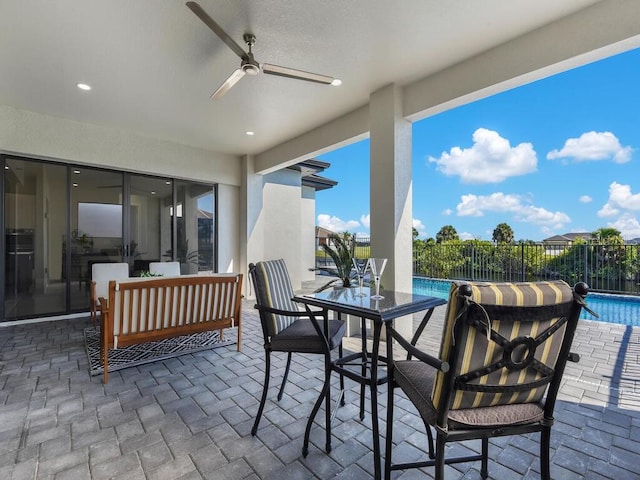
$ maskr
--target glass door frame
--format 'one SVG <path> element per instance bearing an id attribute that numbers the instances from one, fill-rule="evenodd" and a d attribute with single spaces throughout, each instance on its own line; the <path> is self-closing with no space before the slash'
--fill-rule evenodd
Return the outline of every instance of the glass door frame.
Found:
<path id="1" fill-rule="evenodd" d="M 62 304 L 58 310 L 39 314 L 35 316 L 18 314 L 7 320 L 7 294 L 5 290 L 7 279 L 6 237 L 7 217 L 3 207 L 0 213 L 0 229 L 3 233 L 0 237 L 0 275 L 0 322 L 11 322 L 36 317 L 41 318 L 63 316 L 88 311 L 88 303 L 86 308 L 72 305 L 72 295 L 78 295 L 77 286 L 71 274 L 72 260 L 72 247 L 71 243 L 74 214 L 72 209 L 78 206 L 72 204 L 73 194 L 74 173 L 75 169 L 107 172 L 111 175 L 118 174 L 122 181 L 122 230 L 121 261 L 130 263 L 135 252 L 129 251 L 132 233 L 131 220 L 131 180 L 133 176 L 149 177 L 171 182 L 171 203 L 176 212 L 179 200 L 177 183 L 209 188 L 213 196 L 213 243 L 210 269 L 218 272 L 218 233 L 219 225 L 218 184 L 178 179 L 150 173 L 130 172 L 96 166 L 85 165 L 32 157 L 4 152 L 0 152 L 0 168 L 2 172 L 0 179 L 0 198 L 5 202 L 8 160 L 12 160 L 52 165 L 65 168 L 66 173 L 61 171 L 61 186 L 66 186 L 66 192 L 58 192 L 64 197 L 65 211 L 59 211 L 59 218 L 67 223 L 61 230 L 67 240 L 64 246 L 63 262 L 60 268 L 65 269 L 65 277 L 60 285 L 67 290 L 60 298 Z M 173 251 L 172 258 L 165 257 L 164 251 L 159 251 L 161 261 L 177 260 L 177 253 L 175 247 L 178 243 L 177 215 L 173 215 L 170 222 L 170 235 Z M 50 208 L 55 209 L 57 205 L 55 201 Z M 84 288 L 82 295 L 86 294 Z"/>

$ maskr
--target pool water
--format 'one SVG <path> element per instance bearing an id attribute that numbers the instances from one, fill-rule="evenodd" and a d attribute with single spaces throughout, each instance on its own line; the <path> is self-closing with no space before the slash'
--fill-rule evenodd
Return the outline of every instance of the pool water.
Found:
<path id="1" fill-rule="evenodd" d="M 633 326 L 640 326 L 640 297 L 594 293 L 590 293 L 587 298 L 587 303 L 588 307 L 599 315 L 599 319 L 583 310 L 580 318 Z M 414 277 L 413 282 L 413 293 L 422 295 L 433 296 L 445 299 L 448 299 L 450 287 L 450 281 L 418 277 Z"/>

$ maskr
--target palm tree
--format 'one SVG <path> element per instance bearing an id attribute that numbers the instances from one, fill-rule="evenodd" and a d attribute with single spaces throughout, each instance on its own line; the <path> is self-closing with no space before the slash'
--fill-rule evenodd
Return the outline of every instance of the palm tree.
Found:
<path id="1" fill-rule="evenodd" d="M 615 228 L 609 227 L 603 227 L 598 229 L 592 233 L 594 243 L 605 244 L 615 244 L 619 245 L 624 243 L 621 232 Z"/>
<path id="2" fill-rule="evenodd" d="M 325 252 L 332 260 L 335 266 L 333 267 L 319 267 L 319 269 L 339 278 L 343 287 L 350 287 L 353 279 L 357 276 L 353 269 L 353 261 L 356 243 L 354 235 L 345 232 L 341 234 L 330 233 L 327 238 L 327 243 L 322 245 Z M 324 290 L 337 281 L 334 279 L 318 289 L 317 291 Z"/>
<path id="3" fill-rule="evenodd" d="M 458 234 L 456 230 L 453 226 L 449 225 L 445 225 L 440 229 L 436 235 L 436 243 L 441 243 L 447 241 L 459 240 Z"/>
<path id="4" fill-rule="evenodd" d="M 512 228 L 506 223 L 501 223 L 496 226 L 493 232 L 493 241 L 496 243 L 512 243 L 514 238 L 514 233 Z"/>

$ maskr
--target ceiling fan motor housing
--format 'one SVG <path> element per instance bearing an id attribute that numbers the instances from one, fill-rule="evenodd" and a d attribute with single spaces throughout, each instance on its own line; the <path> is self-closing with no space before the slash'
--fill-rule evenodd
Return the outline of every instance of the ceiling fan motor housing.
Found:
<path id="1" fill-rule="evenodd" d="M 260 67 L 258 63 L 254 59 L 252 54 L 249 54 L 248 58 L 242 60 L 241 68 L 245 74 L 250 75 L 257 75 L 260 71 Z"/>
<path id="2" fill-rule="evenodd" d="M 259 64 L 255 60 L 252 51 L 252 47 L 255 43 L 256 39 L 254 35 L 249 33 L 244 33 L 243 38 L 248 47 L 249 51 L 247 55 L 242 60 L 241 64 L 241 68 L 245 74 L 250 75 L 256 75 L 260 72 L 260 68 Z"/>

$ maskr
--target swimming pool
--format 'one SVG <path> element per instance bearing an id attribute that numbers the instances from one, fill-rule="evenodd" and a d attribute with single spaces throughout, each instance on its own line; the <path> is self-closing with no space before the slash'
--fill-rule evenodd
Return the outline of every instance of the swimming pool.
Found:
<path id="1" fill-rule="evenodd" d="M 595 293 L 590 293 L 587 298 L 587 303 L 590 309 L 599 314 L 601 318 L 596 318 L 584 310 L 581 312 L 581 318 L 591 320 L 597 320 L 610 323 L 614 323 L 632 326 L 640 326 L 640 298 L 638 297 L 623 295 L 615 295 Z M 432 296 L 448 299 L 450 285 L 450 281 L 418 277 L 414 277 L 413 282 L 413 293 L 418 294 Z"/>

